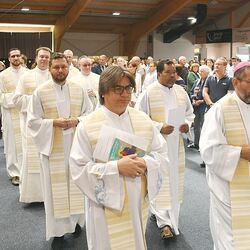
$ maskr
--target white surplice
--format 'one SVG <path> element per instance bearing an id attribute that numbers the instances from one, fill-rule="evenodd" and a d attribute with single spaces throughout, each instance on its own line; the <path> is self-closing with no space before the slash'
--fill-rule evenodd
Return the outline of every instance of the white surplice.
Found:
<path id="1" fill-rule="evenodd" d="M 171 226 L 174 230 L 175 234 L 179 234 L 178 225 L 180 206 L 178 199 L 178 164 L 179 132 L 179 128 L 175 128 L 173 133 L 167 136 L 168 153 L 169 161 L 169 165 L 164 166 L 168 169 L 169 175 L 170 184 L 171 202 L 171 210 L 166 210 L 162 209 L 156 210 L 154 205 L 152 204 L 151 208 L 151 212 L 156 215 L 157 223 L 158 227 L 161 228 L 166 225 Z M 178 107 L 177 98 L 175 92 L 173 88 L 169 88 L 162 85 L 158 82 L 160 89 L 162 93 L 165 110 L 166 115 L 169 109 L 173 109 Z M 149 101 L 148 92 L 146 89 L 140 96 L 136 103 L 135 108 L 144 112 L 150 115 L 150 108 Z M 185 112 L 185 121 L 190 127 L 194 119 L 193 108 L 190 102 L 188 95 L 186 93 Z M 161 123 L 155 122 L 159 130 L 162 128 L 163 124 Z"/>
<path id="2" fill-rule="evenodd" d="M 206 174 L 210 192 L 210 226 L 215 248 L 217 250 L 233 250 L 233 244 L 232 223 L 230 199 L 230 188 L 229 184 L 233 177 L 240 157 L 241 147 L 239 147 L 228 145 L 225 135 L 224 120 L 220 102 L 214 105 L 206 114 L 204 123 L 202 128 L 200 140 L 200 150 L 202 158 L 206 164 Z M 245 127 L 249 145 L 250 141 L 250 105 L 242 102 L 234 91 L 233 95 L 238 104 Z"/>
<path id="3" fill-rule="evenodd" d="M 83 89 L 87 90 L 87 91 L 91 90 L 96 94 L 95 98 L 94 96 L 89 96 L 90 99 L 95 109 L 96 106 L 99 106 L 98 90 L 99 86 L 99 81 L 100 75 L 97 74 L 92 72 L 91 71 L 89 75 L 82 74 L 80 71 L 79 73 L 72 77 L 70 80 L 79 84 L 83 87 Z"/>
<path id="4" fill-rule="evenodd" d="M 19 79 L 28 69 L 20 66 L 17 70 L 11 66 L 5 70 L 1 72 L 0 77 L 0 101 L 2 116 L 2 126 L 4 146 L 4 151 L 6 159 L 6 166 L 8 175 L 11 177 L 17 176 L 20 177 L 20 170 L 22 162 L 22 152 L 18 156 L 16 150 L 15 137 L 14 128 L 12 122 L 11 114 L 10 109 L 14 108 L 15 106 L 12 99 L 15 92 L 9 93 L 5 93 L 6 89 L 4 79 L 6 75 L 10 73 L 15 80 L 14 84 L 17 85 Z"/>
<path id="5" fill-rule="evenodd" d="M 28 107 L 27 120 L 28 127 L 36 145 L 40 155 L 41 165 L 41 177 L 44 193 L 44 200 L 46 219 L 46 239 L 48 240 L 52 237 L 59 237 L 65 234 L 74 232 L 77 223 L 82 226 L 84 223 L 84 214 L 72 215 L 70 217 L 61 219 L 56 219 L 53 214 L 53 210 L 52 193 L 49 164 L 49 157 L 51 153 L 53 142 L 52 144 L 53 136 L 53 119 L 43 119 L 44 115 L 43 108 L 40 97 L 36 90 L 32 97 Z M 67 110 L 70 111 L 70 99 L 68 83 L 67 82 L 62 86 L 55 83 L 53 85 L 57 102 L 64 102 L 67 107 Z M 68 162 L 72 141 L 73 133 L 63 133 L 64 158 L 65 160 L 66 174 L 69 181 L 69 166 Z M 86 114 L 92 111 L 92 105 L 86 93 L 83 89 L 83 96 L 81 114 L 82 115 Z M 68 116 L 71 114 L 68 111 Z"/>
<path id="6" fill-rule="evenodd" d="M 71 63 L 69 67 L 69 73 L 67 77 L 68 80 L 74 77 L 78 74 L 80 73 L 78 72 L 80 72 L 78 68 L 77 68 Z"/>
<path id="7" fill-rule="evenodd" d="M 42 70 L 37 67 L 25 73 L 20 79 L 16 88 L 15 93 L 13 97 L 13 102 L 20 111 L 20 122 L 22 137 L 23 159 L 22 161 L 20 185 L 19 184 L 20 194 L 20 202 L 24 202 L 28 203 L 33 202 L 43 202 L 43 195 L 40 177 L 40 173 L 28 173 L 27 164 L 27 144 L 32 142 L 27 140 L 27 135 L 29 135 L 29 130 L 27 124 L 27 108 L 31 98 L 32 94 L 25 94 L 24 86 L 25 82 L 24 79 L 28 79 L 28 80 L 32 79 L 36 86 L 37 87 L 46 81 L 50 79 L 50 73 L 48 69 Z M 39 161 L 39 156 L 37 152 L 37 161 Z"/>
<path id="8" fill-rule="evenodd" d="M 124 199 L 125 194 L 124 190 L 123 177 L 119 175 L 117 161 L 109 161 L 106 163 L 95 163 L 93 157 L 93 151 L 84 128 L 84 120 L 77 128 L 70 155 L 70 167 L 72 176 L 75 182 L 88 198 L 86 202 L 86 227 L 89 250 L 106 250 L 110 249 L 108 230 L 103 206 L 117 210 L 122 210 Z M 167 158 L 167 147 L 166 142 L 155 127 L 153 133 L 152 149 L 150 153 L 143 157 L 146 162 L 147 168 L 148 190 L 149 200 L 153 199 L 159 191 L 158 181 L 161 165 L 164 164 Z M 130 208 L 133 215 L 133 222 L 136 235 L 136 240 L 135 244 L 137 250 L 145 250 L 141 228 L 140 213 L 141 196 L 140 195 L 141 183 L 140 178 L 132 178 L 126 177 Z M 102 107 L 106 120 L 106 125 L 134 134 L 129 115 L 127 110 L 120 116 L 114 113 L 103 106 Z M 105 193 L 101 203 L 97 198 L 95 191 L 96 187 L 100 186 L 101 182 L 105 188 Z"/>

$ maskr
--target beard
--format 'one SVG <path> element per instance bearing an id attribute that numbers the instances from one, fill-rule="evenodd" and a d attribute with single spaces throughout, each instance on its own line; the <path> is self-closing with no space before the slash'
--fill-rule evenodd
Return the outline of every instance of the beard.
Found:
<path id="1" fill-rule="evenodd" d="M 13 60 L 15 61 L 11 62 L 12 65 L 17 67 L 17 66 L 21 65 L 21 62 L 18 60 Z"/>
<path id="2" fill-rule="evenodd" d="M 68 75 L 68 74 L 53 75 L 51 74 L 52 77 L 55 82 L 61 84 L 59 83 L 64 83 L 65 82 Z"/>

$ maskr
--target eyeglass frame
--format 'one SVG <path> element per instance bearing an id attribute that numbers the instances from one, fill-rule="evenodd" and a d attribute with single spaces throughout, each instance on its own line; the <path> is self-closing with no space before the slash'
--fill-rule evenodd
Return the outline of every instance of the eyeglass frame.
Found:
<path id="1" fill-rule="evenodd" d="M 117 94 L 122 95 L 124 92 L 125 89 L 127 94 L 131 94 L 133 92 L 134 88 L 131 84 L 130 84 L 126 86 L 116 85 L 113 87 L 111 87 L 111 88 L 115 94 Z M 120 89 L 120 90 L 118 89 L 119 87 Z"/>

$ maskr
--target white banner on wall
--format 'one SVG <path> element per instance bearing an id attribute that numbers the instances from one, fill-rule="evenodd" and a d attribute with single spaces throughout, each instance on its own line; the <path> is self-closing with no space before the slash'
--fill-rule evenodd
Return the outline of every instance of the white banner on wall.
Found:
<path id="1" fill-rule="evenodd" d="M 233 28 L 232 36 L 232 40 L 233 42 L 250 43 L 250 28 L 235 28 L 234 30 Z"/>

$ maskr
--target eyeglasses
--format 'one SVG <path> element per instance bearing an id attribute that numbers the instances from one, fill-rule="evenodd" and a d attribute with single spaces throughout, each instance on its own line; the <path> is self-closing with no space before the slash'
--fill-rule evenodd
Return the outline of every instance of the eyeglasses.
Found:
<path id="1" fill-rule="evenodd" d="M 91 67 L 93 65 L 91 64 L 84 64 L 81 66 L 86 67 Z"/>
<path id="2" fill-rule="evenodd" d="M 116 85 L 116 86 L 112 88 L 114 92 L 114 93 L 122 95 L 120 94 L 124 94 L 123 93 L 125 89 L 127 93 L 130 94 L 131 94 L 134 88 L 130 85 L 124 86 Z"/>

